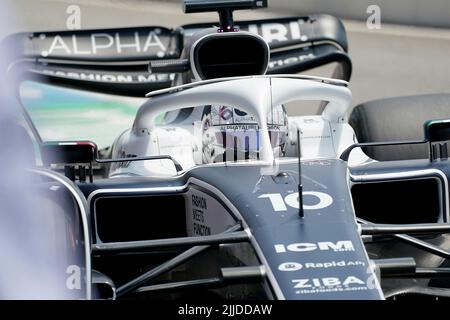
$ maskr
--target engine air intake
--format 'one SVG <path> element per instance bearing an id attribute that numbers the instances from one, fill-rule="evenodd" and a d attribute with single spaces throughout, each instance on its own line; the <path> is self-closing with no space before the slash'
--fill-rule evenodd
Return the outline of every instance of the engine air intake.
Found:
<path id="1" fill-rule="evenodd" d="M 261 38 L 252 34 L 239 32 L 235 33 L 211 34 L 199 40 L 193 48 L 193 67 L 194 75 L 201 80 L 205 80 L 218 78 L 257 75 L 261 75 L 265 74 L 268 66 L 269 58 L 269 48 L 266 42 Z"/>

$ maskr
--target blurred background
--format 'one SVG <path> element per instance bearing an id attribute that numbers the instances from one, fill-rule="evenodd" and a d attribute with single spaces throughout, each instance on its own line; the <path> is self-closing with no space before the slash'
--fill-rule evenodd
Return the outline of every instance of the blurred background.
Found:
<path id="1" fill-rule="evenodd" d="M 395 96 L 446 92 L 450 92 L 450 0 L 444 0 L 369 0 L 269 0 L 269 8 L 264 10 L 236 12 L 236 19 L 261 19 L 274 17 L 297 16 L 313 13 L 328 13 L 343 18 L 348 33 L 350 55 L 353 61 L 353 74 L 350 87 L 354 96 L 354 105 L 370 100 Z M 175 27 L 181 24 L 206 21 L 217 21 L 216 14 L 201 14 L 187 15 L 183 14 L 180 0 L 167 0 L 163 1 L 145 0 L 0 0 L 10 2 L 10 6 L 16 11 L 17 22 L 0 30 L 0 38 L 15 32 L 32 31 L 65 30 L 67 16 L 66 10 L 69 5 L 76 4 L 81 8 L 81 25 L 82 29 L 133 26 L 156 25 Z M 95 126 L 88 127 L 85 132 L 87 137 L 104 130 L 97 138 L 100 145 L 110 144 L 111 137 L 106 131 L 114 131 L 114 137 L 121 130 L 129 126 L 135 111 L 141 102 L 141 99 L 116 98 L 100 95 L 82 95 L 82 99 L 77 92 L 67 93 L 67 90 L 47 93 L 44 85 L 23 90 L 23 95 L 37 120 L 37 125 L 55 139 L 72 138 L 75 131 L 79 131 L 79 126 L 74 126 L 72 132 L 67 127 L 63 135 L 57 126 L 64 126 L 64 122 L 55 122 L 54 110 L 63 104 L 68 105 L 67 100 L 74 102 L 72 109 L 62 116 L 79 123 L 101 119 L 106 119 L 111 126 L 108 130 Z M 381 29 L 369 29 L 365 23 L 370 15 L 367 11 L 368 5 L 379 5 L 381 12 Z M 308 72 L 308 74 L 328 76 L 333 68 L 328 67 Z M 42 103 L 42 95 L 52 95 L 52 105 Z M 92 104 L 99 106 L 100 112 L 93 112 Z M 287 111 L 294 116 L 298 111 L 293 108 Z M 112 110 L 106 118 L 106 113 L 100 110 Z M 86 113 L 79 115 L 84 105 Z"/>

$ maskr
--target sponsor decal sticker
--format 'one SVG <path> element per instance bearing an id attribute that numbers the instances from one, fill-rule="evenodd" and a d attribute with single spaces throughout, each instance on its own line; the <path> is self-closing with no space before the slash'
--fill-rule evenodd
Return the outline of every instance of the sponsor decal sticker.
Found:
<path id="1" fill-rule="evenodd" d="M 103 52 L 110 54 L 112 52 L 118 55 L 125 53 L 139 53 L 156 52 L 156 56 L 160 58 L 165 57 L 167 49 L 160 37 L 161 29 L 156 29 L 144 34 L 137 31 L 129 35 L 123 36 L 120 32 L 110 33 L 92 33 L 87 39 L 84 37 L 78 37 L 75 34 L 71 36 L 57 35 L 49 37 L 44 33 L 39 35 L 39 40 L 49 44 L 49 46 L 40 52 L 42 57 L 46 57 L 61 54 L 86 56 L 100 54 Z"/>
<path id="2" fill-rule="evenodd" d="M 204 210 L 208 210 L 208 207 L 206 199 L 200 196 L 192 195 L 192 210 L 193 230 L 194 234 L 200 236 L 204 236 L 211 235 L 211 228 L 205 224 L 205 219 Z"/>
<path id="3" fill-rule="evenodd" d="M 309 54 L 302 54 L 297 56 L 280 59 L 270 61 L 268 65 L 268 69 L 270 70 L 279 67 L 283 67 L 288 65 L 297 63 L 310 60 L 316 58 L 316 55 L 312 53 L 307 53 Z"/>
<path id="4" fill-rule="evenodd" d="M 305 22 L 302 18 L 296 21 L 292 21 L 287 24 L 279 23 L 275 22 L 271 23 L 257 24 L 250 24 L 247 29 L 247 31 L 257 34 L 264 38 L 269 44 L 277 42 L 283 42 L 295 40 L 299 40 L 305 42 L 309 40 L 308 36 L 302 32 L 302 26 Z"/>
<path id="5" fill-rule="evenodd" d="M 329 251 L 340 252 L 355 251 L 354 245 L 353 245 L 352 241 L 347 240 L 343 241 L 332 242 L 326 241 L 327 242 L 310 243 L 295 243 L 286 245 L 282 244 L 277 244 L 274 246 L 275 250 L 278 254 L 289 252 L 307 252 L 319 250 L 322 251 Z"/>
<path id="6" fill-rule="evenodd" d="M 296 294 L 311 294 L 333 292 L 360 291 L 364 290 L 368 290 L 366 283 L 362 280 L 355 276 L 349 276 L 345 277 L 334 277 L 314 278 L 296 279 L 292 280 L 293 285 L 296 290 Z"/>
<path id="7" fill-rule="evenodd" d="M 361 266 L 365 266 L 365 263 L 362 261 L 348 261 L 342 260 L 340 261 L 318 262 L 307 262 L 303 263 L 293 262 L 286 262 L 279 265 L 278 270 L 283 271 L 298 271 L 303 269 L 307 270 L 308 269 L 322 269 L 337 268 L 344 267 Z"/>
<path id="8" fill-rule="evenodd" d="M 89 72 L 67 71 L 47 69 L 38 69 L 34 70 L 45 75 L 50 76 L 57 77 L 68 78 L 76 80 L 89 81 L 103 82 L 114 83 L 145 83 L 164 82 L 171 81 L 175 78 L 175 74 L 125 74 L 99 73 Z"/>

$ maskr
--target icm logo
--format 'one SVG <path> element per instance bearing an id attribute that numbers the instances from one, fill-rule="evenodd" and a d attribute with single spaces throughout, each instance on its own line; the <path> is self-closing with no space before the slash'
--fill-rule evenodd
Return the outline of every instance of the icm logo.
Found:
<path id="1" fill-rule="evenodd" d="M 335 243 L 333 242 L 304 243 L 295 243 L 287 245 L 281 244 L 277 244 L 274 246 L 277 253 L 296 252 L 306 252 L 318 250 L 325 251 L 333 250 L 332 251 L 336 252 L 355 251 L 352 241 L 339 241 Z"/>

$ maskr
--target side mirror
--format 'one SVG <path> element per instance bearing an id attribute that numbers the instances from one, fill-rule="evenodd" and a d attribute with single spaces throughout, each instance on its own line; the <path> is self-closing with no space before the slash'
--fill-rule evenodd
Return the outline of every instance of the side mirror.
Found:
<path id="1" fill-rule="evenodd" d="M 447 141 L 450 140 L 450 119 L 443 120 L 432 120 L 428 121 L 424 124 L 425 138 L 429 144 L 429 151 L 430 161 L 436 161 L 439 157 L 442 161 L 448 159 L 448 150 Z"/>
<path id="2" fill-rule="evenodd" d="M 425 137 L 428 141 L 433 142 L 437 142 L 446 141 L 450 140 L 450 119 L 445 119 L 447 120 L 435 120 L 427 121 L 424 125 L 425 133 Z"/>
<path id="3" fill-rule="evenodd" d="M 97 149 L 97 145 L 95 143 L 87 141 L 86 142 L 64 141 L 59 142 L 46 142 L 41 144 L 41 154 L 44 165 L 61 164 L 85 164 L 89 163 L 94 162 L 95 158 L 95 154 Z"/>
<path id="4" fill-rule="evenodd" d="M 79 180 L 83 182 L 86 180 L 86 164 L 88 167 L 90 180 L 92 183 L 93 177 L 92 163 L 96 160 L 97 146 L 94 142 L 86 141 L 59 141 L 57 142 L 45 142 L 40 145 L 41 156 L 44 166 L 57 165 L 64 165 L 65 175 L 74 182 L 76 178 L 76 174 L 75 165 L 78 165 L 78 172 Z"/>

